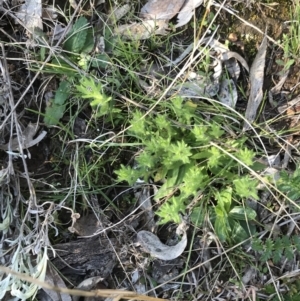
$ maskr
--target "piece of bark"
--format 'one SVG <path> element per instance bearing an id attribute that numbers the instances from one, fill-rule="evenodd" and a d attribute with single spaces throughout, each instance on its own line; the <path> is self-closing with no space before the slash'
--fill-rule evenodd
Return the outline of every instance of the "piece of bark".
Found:
<path id="1" fill-rule="evenodd" d="M 64 275 L 77 274 L 89 277 L 94 276 L 99 276 L 106 278 L 112 271 L 117 261 L 115 252 L 111 244 L 115 246 L 117 243 L 115 239 L 110 239 L 110 242 L 105 238 L 97 236 L 92 238 L 76 240 L 71 242 L 54 245 L 53 247 L 56 253 L 56 257 L 54 258 L 49 254 L 50 259 L 57 269 L 61 271 Z"/>

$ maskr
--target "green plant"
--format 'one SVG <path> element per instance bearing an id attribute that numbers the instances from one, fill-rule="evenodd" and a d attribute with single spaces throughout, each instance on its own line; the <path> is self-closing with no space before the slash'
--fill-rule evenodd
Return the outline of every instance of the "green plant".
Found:
<path id="1" fill-rule="evenodd" d="M 62 118 L 66 108 L 66 100 L 69 98 L 71 85 L 68 81 L 61 81 L 55 95 L 54 99 L 51 99 L 47 104 L 47 108 L 46 106 L 44 121 L 46 125 L 54 125 L 58 124 L 59 120 Z"/>
<path id="2" fill-rule="evenodd" d="M 89 26 L 86 18 L 80 17 L 74 24 L 68 33 L 62 47 L 64 51 L 59 55 L 55 55 L 50 64 L 45 67 L 43 71 L 59 75 L 62 75 L 62 77 L 54 98 L 49 100 L 46 107 L 44 121 L 46 125 L 56 125 L 65 113 L 66 109 L 66 101 L 73 96 L 85 99 L 90 99 L 90 105 L 96 109 L 96 116 L 102 116 L 107 114 L 111 98 L 104 95 L 102 91 L 102 85 L 90 76 L 82 75 L 92 67 L 100 68 L 105 66 L 109 59 L 106 54 L 98 54 L 93 57 L 88 54 L 94 49 L 94 42 L 93 31 Z M 44 57 L 45 48 L 41 47 L 40 57 Z M 76 94 L 72 88 L 76 87 Z"/>
<path id="3" fill-rule="evenodd" d="M 300 6 L 299 1 L 295 1 L 293 6 L 293 10 L 291 13 L 291 21 L 289 29 L 289 34 L 286 41 L 289 45 L 290 47 L 290 51 L 293 56 L 294 57 L 298 57 L 300 52 L 299 42 L 300 34 Z"/>
<path id="4" fill-rule="evenodd" d="M 300 240 L 298 236 L 295 235 L 291 237 L 286 236 L 278 237 L 274 239 L 269 238 L 264 241 L 255 237 L 252 242 L 252 249 L 260 254 L 260 261 L 265 262 L 272 258 L 275 263 L 279 263 L 283 256 L 290 260 L 293 258 L 295 250 L 300 251 Z"/>
<path id="5" fill-rule="evenodd" d="M 284 73 L 289 70 L 294 63 L 299 61 L 300 48 L 299 44 L 300 34 L 300 6 L 299 1 L 294 1 L 293 9 L 290 13 L 289 32 L 282 35 L 283 58 L 276 60 L 276 64 L 283 66 L 283 71 Z"/>
<path id="6" fill-rule="evenodd" d="M 119 181 L 126 181 L 132 186 L 140 176 L 147 180 L 151 177 L 157 183 L 162 183 L 156 194 L 154 199 L 158 202 L 164 201 L 156 213 L 161 218 L 160 223 L 174 222 L 178 223 L 180 219 L 179 214 L 185 212 L 187 206 L 193 198 L 201 194 L 206 196 L 201 202 L 205 201 L 216 231 L 221 241 L 229 240 L 234 241 L 240 241 L 249 236 L 251 229 L 249 222 L 254 219 L 256 215 L 255 211 L 247 206 L 244 200 L 249 197 L 257 199 L 257 181 L 248 174 L 247 170 L 243 168 L 243 164 L 250 167 L 254 165 L 253 160 L 255 153 L 246 147 L 246 138 L 231 138 L 222 127 L 223 119 L 217 116 L 213 118 L 208 122 L 200 116 L 197 106 L 178 97 L 176 97 L 167 102 L 160 104 L 161 113 L 144 116 L 140 111 L 134 112 L 130 121 L 131 127 L 128 133 L 133 138 L 143 143 L 143 151 L 135 158 L 138 168 L 123 166 L 116 171 Z M 200 206 L 196 206 L 194 210 L 199 210 Z"/>
<path id="7" fill-rule="evenodd" d="M 284 170 L 280 172 L 280 177 L 276 184 L 279 190 L 283 193 L 290 199 L 293 201 L 299 200 L 300 198 L 300 189 L 299 185 L 300 175 L 300 168 L 299 163 L 296 167 L 295 171 L 292 173 L 289 172 Z"/>

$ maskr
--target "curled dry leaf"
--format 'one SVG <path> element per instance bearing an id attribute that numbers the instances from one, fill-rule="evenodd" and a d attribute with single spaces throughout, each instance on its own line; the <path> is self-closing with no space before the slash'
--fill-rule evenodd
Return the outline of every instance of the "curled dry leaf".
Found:
<path id="1" fill-rule="evenodd" d="M 262 86 L 263 88 L 264 71 L 266 54 L 267 46 L 267 40 L 266 35 L 261 44 L 257 54 L 252 65 L 250 69 L 250 94 L 248 102 L 245 116 L 246 120 L 244 124 L 243 131 L 250 129 L 250 125 L 255 119 L 257 110 L 263 98 L 263 91 Z"/>
<path id="2" fill-rule="evenodd" d="M 194 12 L 195 9 L 203 3 L 203 0 L 186 0 L 183 7 L 182 8 L 177 17 L 177 21 L 176 28 L 182 26 L 186 24 L 190 21 L 193 16 Z"/>
<path id="3" fill-rule="evenodd" d="M 169 246 L 162 243 L 156 235 L 148 231 L 142 231 L 138 232 L 137 237 L 138 241 L 145 251 L 151 254 L 152 257 L 158 258 L 162 260 L 171 260 L 176 258 L 180 256 L 183 252 L 187 244 L 187 236 L 185 231 L 183 234 L 183 236 L 181 241 L 177 244 L 173 246 Z"/>
<path id="4" fill-rule="evenodd" d="M 117 27 L 114 32 L 118 35 L 122 36 L 124 38 L 132 40 L 139 40 L 148 39 L 151 35 L 156 34 L 161 35 L 165 35 L 169 32 L 167 30 L 168 26 L 165 22 L 164 20 L 147 20 L 140 23 L 125 24 Z"/>
<path id="5" fill-rule="evenodd" d="M 180 10 L 185 1 L 186 0 L 175 0 L 177 1 L 171 0 L 149 0 L 142 8 L 140 13 L 140 17 L 144 19 L 151 20 L 169 20 L 173 18 Z"/>
<path id="6" fill-rule="evenodd" d="M 36 134 L 39 128 L 40 127 L 36 124 L 29 123 L 22 133 L 22 136 L 19 141 L 18 137 L 12 138 L 11 142 L 4 145 L 0 145 L 0 149 L 4 150 L 8 150 L 11 148 L 12 151 L 19 150 L 20 144 L 21 144 L 23 150 L 31 147 L 37 144 L 46 136 L 47 132 L 43 130 L 34 140 L 34 137 Z"/>
<path id="7" fill-rule="evenodd" d="M 241 63 L 241 64 L 249 73 L 249 67 L 246 61 L 242 56 L 235 52 L 231 51 L 227 51 L 227 52 L 222 53 L 222 57 L 221 60 L 223 61 L 227 61 L 231 59 L 232 58 L 234 58 Z"/>

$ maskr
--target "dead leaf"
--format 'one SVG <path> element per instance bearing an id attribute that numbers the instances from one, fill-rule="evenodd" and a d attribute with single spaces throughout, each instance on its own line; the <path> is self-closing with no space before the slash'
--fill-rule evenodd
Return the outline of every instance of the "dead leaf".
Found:
<path id="1" fill-rule="evenodd" d="M 77 286 L 77 289 L 88 291 L 94 290 L 97 289 L 97 284 L 105 279 L 99 276 L 94 276 L 96 277 L 91 277 L 84 280 Z M 90 297 L 86 297 L 85 300 L 86 301 L 95 300 L 99 300 L 99 298 Z M 73 299 L 73 301 L 78 301 L 82 299 L 82 297 L 78 296 L 74 296 Z"/>
<path id="2" fill-rule="evenodd" d="M 187 81 L 179 85 L 178 85 L 171 89 L 167 95 L 171 95 L 175 93 L 180 96 L 184 98 L 192 98 L 207 97 L 211 97 L 216 96 L 219 90 L 219 84 L 218 80 L 216 80 L 212 81 L 209 76 L 197 74 L 194 72 L 189 72 L 188 77 L 189 81 Z"/>
<path id="3" fill-rule="evenodd" d="M 186 0 L 175 0 L 177 1 L 171 0 L 149 0 L 142 8 L 140 13 L 140 17 L 147 20 L 169 20 L 173 18 L 180 10 L 185 1 Z"/>
<path id="4" fill-rule="evenodd" d="M 1 169 L 0 172 L 0 185 L 5 185 L 9 183 L 9 168 L 7 167 L 8 168 Z"/>
<path id="5" fill-rule="evenodd" d="M 41 17 L 42 15 L 42 1 L 40 0 L 26 0 L 24 4 L 21 5 L 18 14 L 17 12 L 17 17 L 22 21 L 27 29 L 32 33 L 37 29 L 41 31 L 43 31 L 43 26 Z"/>
<path id="6" fill-rule="evenodd" d="M 109 14 L 107 22 L 113 23 L 119 20 L 129 13 L 131 9 L 131 6 L 128 4 L 127 4 L 113 8 L 110 14 Z"/>
<path id="7" fill-rule="evenodd" d="M 39 296 L 38 300 L 42 300 L 61 301 L 72 301 L 72 299 L 70 295 L 69 294 L 57 292 L 53 290 L 45 288 L 42 288 L 38 294 L 39 294 Z M 53 286 L 58 286 L 62 288 L 66 288 L 66 286 L 64 282 L 56 270 L 51 267 L 51 265 L 48 265 L 46 274 L 45 278 L 45 282 Z"/>
<path id="8" fill-rule="evenodd" d="M 194 10 L 203 3 L 203 0 L 186 0 L 184 5 L 181 9 L 177 17 L 177 23 L 175 27 L 176 28 L 182 26 L 186 24 L 190 21 L 194 14 Z"/>
<path id="9" fill-rule="evenodd" d="M 130 24 L 126 24 L 119 26 L 114 30 L 115 34 L 120 35 L 124 38 L 132 40 L 141 40 L 148 39 L 151 35 L 156 34 L 161 35 L 165 35 L 169 32 L 167 31 L 168 27 L 168 24 L 163 20 L 147 20 L 140 23 L 135 22 L 135 23 Z"/>
<path id="10" fill-rule="evenodd" d="M 229 59 L 234 58 L 240 62 L 243 67 L 247 70 L 248 73 L 249 71 L 249 67 L 246 61 L 242 56 L 235 52 L 231 51 L 227 51 L 227 52 L 222 53 L 222 57 L 221 60 L 224 61 L 231 60 Z"/>
<path id="11" fill-rule="evenodd" d="M 245 271 L 243 276 L 242 279 L 243 284 L 247 285 L 252 279 L 254 279 L 257 273 L 257 271 L 254 267 L 250 266 L 251 267 L 248 267 L 246 271 Z"/>
<path id="12" fill-rule="evenodd" d="M 243 131 L 249 130 L 251 124 L 255 119 L 257 110 L 263 98 L 263 92 L 262 87 L 263 89 L 264 71 L 266 54 L 267 46 L 267 40 L 266 35 L 261 44 L 257 54 L 252 65 L 250 69 L 250 94 L 248 102 L 245 116 L 246 120 L 244 124 Z"/>
<path id="13" fill-rule="evenodd" d="M 290 70 L 287 70 L 285 73 L 280 76 L 280 80 L 268 93 L 269 98 L 269 102 L 273 108 L 277 107 L 277 103 L 273 100 L 273 96 L 280 93 L 281 90 L 284 84 L 288 77 Z"/>

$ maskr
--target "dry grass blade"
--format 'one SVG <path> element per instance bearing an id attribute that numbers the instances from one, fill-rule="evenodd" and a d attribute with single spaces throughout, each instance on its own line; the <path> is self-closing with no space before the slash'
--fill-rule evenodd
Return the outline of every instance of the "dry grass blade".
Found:
<path id="1" fill-rule="evenodd" d="M 246 120 L 244 124 L 243 131 L 250 129 L 250 125 L 255 119 L 257 110 L 263 98 L 263 93 L 262 86 L 263 88 L 264 71 L 266 54 L 267 46 L 267 40 L 266 36 L 265 36 L 253 63 L 250 69 L 250 94 L 248 102 L 245 116 L 247 121 Z"/>

